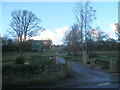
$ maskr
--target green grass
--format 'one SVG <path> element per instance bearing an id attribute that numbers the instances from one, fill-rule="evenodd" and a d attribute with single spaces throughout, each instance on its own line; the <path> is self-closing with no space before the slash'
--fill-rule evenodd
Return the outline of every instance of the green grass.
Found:
<path id="1" fill-rule="evenodd" d="M 38 63 L 36 64 L 40 63 L 44 63 L 50 61 L 49 56 L 51 56 L 55 55 L 55 52 L 41 52 L 43 53 L 37 52 L 32 53 L 34 52 L 24 52 L 25 62 L 30 63 Z M 5 53 L 2 53 L 2 63 L 3 67 L 5 65 L 15 65 L 15 62 L 16 58 L 20 56 L 20 52 L 9 52 Z M 32 60 L 31 58 L 32 54 L 34 56 Z"/>
<path id="2" fill-rule="evenodd" d="M 110 62 L 110 61 L 113 57 L 116 58 L 118 54 L 118 52 L 116 51 L 98 51 L 96 52 L 98 56 L 97 59 L 98 60 L 105 61 L 106 62 Z M 59 57 L 66 58 L 68 57 L 76 61 L 82 61 L 82 54 L 81 56 L 82 52 L 79 52 L 79 53 L 78 57 L 76 57 L 72 55 L 63 55 Z"/>
<path id="3" fill-rule="evenodd" d="M 112 59 L 111 58 L 105 55 L 103 56 L 99 56 L 95 59 L 102 61 L 108 62 Z"/>
<path id="4" fill-rule="evenodd" d="M 49 57 L 34 57 L 33 59 L 26 61 L 26 62 L 34 64 L 40 64 L 43 63 L 41 64 L 51 61 Z"/>
<path id="5" fill-rule="evenodd" d="M 80 55 L 77 56 L 79 57 L 76 57 L 72 55 L 69 55 L 65 54 L 67 55 L 62 55 L 59 57 L 64 58 L 68 58 L 68 57 L 75 61 L 82 61 L 82 56 Z"/>
<path id="6" fill-rule="evenodd" d="M 17 56 L 18 58 L 20 55 L 20 53 L 18 52 L 4 52 L 6 53 L 2 53 L 2 61 L 4 61 L 8 60 L 6 61 L 11 60 L 15 60 Z"/>
<path id="7" fill-rule="evenodd" d="M 55 52 L 41 52 L 43 53 L 37 52 L 32 53 L 34 52 L 26 52 L 24 53 L 25 55 L 25 61 L 29 63 L 44 63 L 50 61 L 49 57 L 47 56 L 53 56 L 57 53 Z M 2 65 L 15 65 L 15 59 L 20 56 L 20 52 L 8 52 L 6 53 L 2 53 Z M 98 56 L 97 59 L 98 60 L 100 60 L 108 62 L 110 61 L 112 57 L 117 57 L 118 53 L 117 51 L 98 51 L 96 52 Z M 83 52 L 79 52 L 79 53 L 78 57 L 76 57 L 72 55 L 62 55 L 59 57 L 66 58 L 68 57 L 76 61 L 82 61 L 82 54 L 81 53 Z M 31 59 L 31 57 L 34 53 L 35 58 Z M 64 52 L 59 52 L 62 53 L 67 53 L 63 51 Z M 40 54 L 41 56 L 44 58 L 40 58 Z"/>
<path id="8" fill-rule="evenodd" d="M 118 54 L 118 52 L 116 51 L 98 51 L 96 52 L 98 56 L 97 59 L 98 60 L 104 61 L 107 62 L 111 62 L 109 61 L 113 58 L 117 58 Z"/>

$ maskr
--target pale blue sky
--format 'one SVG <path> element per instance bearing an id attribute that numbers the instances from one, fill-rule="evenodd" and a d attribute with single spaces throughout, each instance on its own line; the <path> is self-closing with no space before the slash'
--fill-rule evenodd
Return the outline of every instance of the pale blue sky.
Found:
<path id="1" fill-rule="evenodd" d="M 2 2 L 2 36 L 7 33 L 6 31 L 9 27 L 9 26 L 11 19 L 11 15 L 10 15 L 12 11 L 21 9 L 24 10 L 32 11 L 34 14 L 42 20 L 41 25 L 43 27 L 46 29 L 50 30 L 51 32 L 55 32 L 55 30 L 61 28 L 65 27 L 69 27 L 74 23 L 76 23 L 76 21 L 74 13 L 72 10 L 73 10 L 73 7 L 75 7 L 75 2 L 22 2 Z M 91 2 L 90 4 L 97 12 L 96 14 L 97 18 L 98 19 L 93 22 L 93 27 L 94 29 L 97 25 L 98 26 L 103 30 L 106 32 L 111 33 L 111 35 L 114 34 L 110 27 L 111 24 L 114 23 L 118 22 L 118 3 L 116 2 Z"/>

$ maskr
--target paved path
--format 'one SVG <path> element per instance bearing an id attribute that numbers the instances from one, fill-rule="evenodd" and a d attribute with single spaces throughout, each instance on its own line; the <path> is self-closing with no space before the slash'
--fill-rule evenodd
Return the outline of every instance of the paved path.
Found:
<path id="1" fill-rule="evenodd" d="M 53 87 L 61 88 L 65 87 L 72 88 L 118 88 L 118 76 L 112 76 L 111 74 L 103 72 L 98 70 L 92 69 L 88 67 L 78 64 L 75 62 L 72 63 L 73 69 L 72 67 L 73 73 L 73 77 L 66 78 L 66 79 L 55 82 L 53 85 L 49 85 L 46 87 L 48 87 L 55 88 Z"/>
<path id="2" fill-rule="evenodd" d="M 60 56 L 68 54 L 66 53 L 62 54 L 57 54 L 56 60 L 56 64 L 65 64 L 65 62 L 66 64 L 65 59 L 61 58 Z"/>
<path id="3" fill-rule="evenodd" d="M 66 62 L 64 61 L 66 60 L 60 57 L 57 57 L 56 60 L 56 64 L 65 64 Z"/>
<path id="4" fill-rule="evenodd" d="M 72 64 L 73 76 L 71 77 L 66 78 L 55 82 L 48 85 L 42 86 L 44 85 L 40 86 L 29 86 L 29 88 L 118 88 L 118 76 L 113 76 L 109 73 L 106 73 L 98 70 L 92 69 L 88 67 L 84 66 L 80 64 L 75 63 L 77 62 L 72 62 Z"/>

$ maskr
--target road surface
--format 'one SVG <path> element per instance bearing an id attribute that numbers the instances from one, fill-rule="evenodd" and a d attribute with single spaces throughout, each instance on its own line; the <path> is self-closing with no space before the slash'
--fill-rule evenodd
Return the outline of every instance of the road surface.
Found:
<path id="1" fill-rule="evenodd" d="M 73 73 L 72 77 L 68 77 L 58 81 L 55 81 L 55 82 L 48 85 L 40 85 L 30 86 L 26 86 L 24 87 L 31 88 L 118 88 L 118 85 L 120 85 L 120 83 L 118 83 L 118 77 L 119 76 L 115 75 L 114 76 L 109 73 L 101 72 L 103 71 L 93 69 L 83 65 L 77 63 L 73 61 L 72 64 L 72 73 Z M 64 64 L 64 60 L 60 58 L 58 59 L 61 59 L 61 63 L 63 61 Z"/>
<path id="2" fill-rule="evenodd" d="M 72 63 L 72 67 L 73 75 L 74 76 L 66 78 L 55 82 L 48 85 L 42 86 L 44 85 L 40 86 L 33 86 L 35 87 L 31 86 L 31 87 L 40 88 L 118 88 L 118 86 L 119 84 L 120 86 L 120 83 L 118 84 L 118 80 L 118 76 L 114 76 L 109 73 L 107 73 L 97 70 L 84 66 L 73 61 Z"/>
<path id="3" fill-rule="evenodd" d="M 73 77 L 68 78 L 55 83 L 54 86 L 59 87 L 63 87 L 78 88 L 118 88 L 118 86 L 119 85 L 118 82 L 118 76 L 113 76 L 109 73 L 106 73 L 98 70 L 92 69 L 88 67 L 84 66 L 80 64 L 78 64 L 75 62 L 72 63 Z"/>

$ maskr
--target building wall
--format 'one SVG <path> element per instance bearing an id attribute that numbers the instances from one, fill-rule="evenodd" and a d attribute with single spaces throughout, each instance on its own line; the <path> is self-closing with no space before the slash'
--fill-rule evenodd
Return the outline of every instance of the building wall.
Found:
<path id="1" fill-rule="evenodd" d="M 37 40 L 34 40 L 32 43 L 32 51 L 42 51 L 42 45 L 41 41 Z"/>
<path id="2" fill-rule="evenodd" d="M 60 51 L 66 46 L 60 46 L 62 45 L 58 46 L 53 45 L 51 48 L 52 51 Z"/>
<path id="3" fill-rule="evenodd" d="M 62 49 L 62 47 L 51 47 L 51 50 L 54 51 L 61 51 Z"/>

